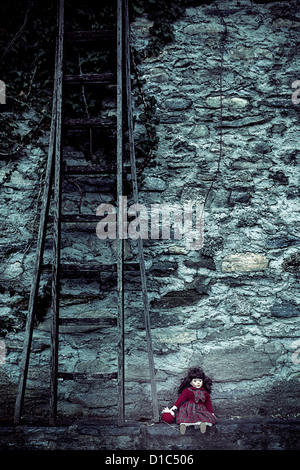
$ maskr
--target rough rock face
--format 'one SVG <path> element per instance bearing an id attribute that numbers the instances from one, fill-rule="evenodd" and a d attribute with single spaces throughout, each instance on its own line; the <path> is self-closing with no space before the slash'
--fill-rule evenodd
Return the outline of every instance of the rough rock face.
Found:
<path id="1" fill-rule="evenodd" d="M 223 145 L 219 172 L 204 208 L 204 247 L 189 250 L 185 237 L 144 240 L 158 396 L 161 408 L 174 403 L 180 381 L 189 366 L 198 365 L 214 380 L 212 398 L 216 414 L 221 417 L 264 415 L 271 416 L 298 416 L 299 364 L 298 354 L 300 301 L 299 292 L 299 117 L 300 105 L 292 102 L 292 83 L 299 78 L 299 20 L 294 2 L 254 3 L 246 0 L 241 2 L 218 2 L 228 29 L 224 50 L 222 86 L 223 126 Z M 139 67 L 139 74 L 145 79 L 144 92 L 157 98 L 160 123 L 157 127 L 159 143 L 156 168 L 145 168 L 139 197 L 150 213 L 152 204 L 184 205 L 187 200 L 203 201 L 216 174 L 220 148 L 220 40 L 224 26 L 214 4 L 190 7 L 174 25 L 175 38 L 158 57 L 146 59 Z M 1 412 L 4 417 L 12 416 L 23 335 L 23 325 L 34 260 L 34 245 L 30 244 L 40 182 L 41 148 L 28 148 L 18 166 L 1 187 L 1 213 L 5 215 L 2 228 L 1 313 L 6 354 L 1 366 Z M 116 294 L 114 280 L 104 273 L 98 278 L 63 283 L 62 315 L 111 318 L 106 327 L 62 325 L 61 329 L 60 368 L 64 371 L 82 373 L 113 373 L 117 368 L 115 319 L 116 315 Z M 151 418 L 151 396 L 139 277 L 138 273 L 127 273 L 125 279 L 126 320 L 126 414 L 129 419 Z M 97 382 L 83 378 L 80 383 L 64 380 L 59 383 L 59 413 L 64 416 L 116 416 L 116 379 Z M 28 391 L 25 402 L 26 410 L 42 416 L 48 412 L 49 337 L 50 311 L 46 309 L 35 330 Z M 115 242 L 98 240 L 95 225 L 88 233 L 76 229 L 63 240 L 62 257 L 89 262 L 109 262 L 115 255 Z M 96 180 L 94 185 L 84 186 L 80 201 L 83 213 L 94 214 L 100 203 L 115 201 L 109 184 L 105 195 Z M 141 50 L 148 41 L 147 28 L 151 25 L 145 17 L 132 23 L 132 45 Z M 79 189 L 70 183 L 64 205 L 68 213 L 78 213 Z M 127 239 L 126 244 L 126 260 L 135 260 L 136 240 Z M 70 164 L 80 160 L 81 154 L 69 147 L 64 152 Z M 137 118 L 135 129 L 136 138 L 143 130 Z M 138 119 L 143 107 L 136 107 L 134 111 Z"/>

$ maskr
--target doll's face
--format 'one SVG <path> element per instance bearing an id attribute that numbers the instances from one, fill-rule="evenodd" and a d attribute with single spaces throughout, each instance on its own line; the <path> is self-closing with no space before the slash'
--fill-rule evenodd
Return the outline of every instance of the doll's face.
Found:
<path id="1" fill-rule="evenodd" d="M 203 380 L 199 378 L 193 378 L 191 382 L 190 383 L 193 387 L 197 388 L 201 388 L 203 385 Z"/>

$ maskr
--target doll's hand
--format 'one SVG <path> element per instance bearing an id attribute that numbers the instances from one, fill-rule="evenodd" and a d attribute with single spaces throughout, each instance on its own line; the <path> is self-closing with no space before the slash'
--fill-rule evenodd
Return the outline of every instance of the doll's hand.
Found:
<path id="1" fill-rule="evenodd" d="M 174 407 L 173 407 L 170 409 L 167 407 L 163 409 L 162 413 L 168 413 L 172 414 L 173 417 L 174 415 L 175 408 L 176 409 L 178 408 Z"/>
<path id="2" fill-rule="evenodd" d="M 167 407 L 165 407 L 162 411 L 162 413 L 169 413 L 171 410 Z"/>

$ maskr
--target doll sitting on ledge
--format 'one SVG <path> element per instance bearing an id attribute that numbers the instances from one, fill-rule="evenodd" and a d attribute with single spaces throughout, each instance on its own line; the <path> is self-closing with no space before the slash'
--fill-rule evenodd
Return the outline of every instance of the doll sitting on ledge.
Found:
<path id="1" fill-rule="evenodd" d="M 176 421 L 180 426 L 180 431 L 182 435 L 185 434 L 186 428 L 188 426 L 200 427 L 201 433 L 205 433 L 207 425 L 211 426 L 216 423 L 216 418 L 213 412 L 210 396 L 212 383 L 212 380 L 206 376 L 201 368 L 196 367 L 188 370 L 188 374 L 183 380 L 178 390 L 179 396 L 173 407 L 171 409 L 165 408 L 162 413 L 162 421 L 169 423 L 173 422 L 176 414 Z"/>

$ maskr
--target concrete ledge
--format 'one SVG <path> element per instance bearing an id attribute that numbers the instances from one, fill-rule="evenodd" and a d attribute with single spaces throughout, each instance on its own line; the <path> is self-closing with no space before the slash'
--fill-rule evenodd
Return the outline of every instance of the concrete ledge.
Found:
<path id="1" fill-rule="evenodd" d="M 0 426 L 0 450 L 7 450 L 159 450 L 293 450 L 300 449 L 300 419 L 289 420 L 265 419 L 254 418 L 241 420 L 219 420 L 215 426 L 208 428 L 206 434 L 201 434 L 198 429 L 188 427 L 184 436 L 180 434 L 178 425 L 157 424 L 128 422 L 124 427 L 119 427 L 113 423 L 104 423 L 97 420 L 83 420 L 53 427 L 38 425 L 24 425 L 15 427 L 10 424 Z"/>

